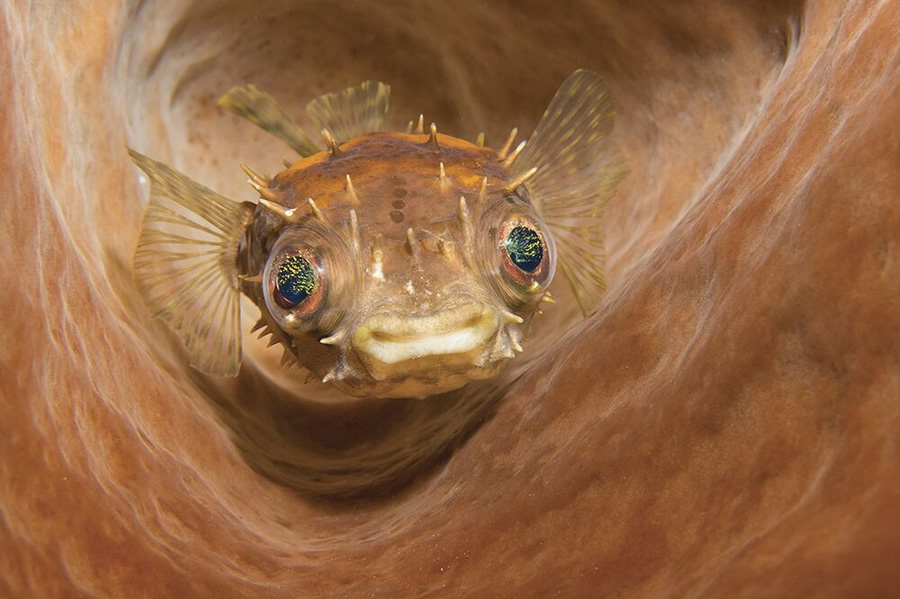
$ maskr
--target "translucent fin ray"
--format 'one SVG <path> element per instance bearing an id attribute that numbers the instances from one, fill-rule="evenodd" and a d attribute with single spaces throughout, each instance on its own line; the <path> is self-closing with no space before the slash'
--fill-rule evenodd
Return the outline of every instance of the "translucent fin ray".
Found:
<path id="1" fill-rule="evenodd" d="M 317 153 L 322 150 L 279 105 L 273 97 L 251 84 L 234 87 L 218 100 L 218 104 L 224 108 L 244 118 L 282 140 L 299 154 L 304 157 Z"/>
<path id="2" fill-rule="evenodd" d="M 187 350 L 193 367 L 205 373 L 226 376 L 237 376 L 241 361 L 240 296 L 237 263 L 238 246 L 253 213 L 254 204 L 234 202 L 197 183 L 166 165 L 129 149 L 132 159 L 149 178 L 151 198 L 144 216 L 139 241 L 134 257 L 135 280 L 139 290 L 152 313 L 166 322 L 175 332 Z"/>
<path id="3" fill-rule="evenodd" d="M 608 86 L 596 73 L 579 69 L 565 81 L 554 97 L 531 137 L 512 167 L 512 176 L 517 177 L 534 168 L 538 169 L 527 183 L 535 209 L 556 238 L 559 255 L 558 263 L 572 290 L 584 315 L 588 316 L 599 308 L 606 287 L 604 270 L 605 254 L 603 239 L 603 211 L 617 184 L 626 173 L 621 157 L 611 137 L 614 121 L 614 107 Z"/>
<path id="4" fill-rule="evenodd" d="M 356 87 L 352 87 L 340 92 L 329 93 L 316 98 L 307 105 L 306 110 L 311 121 L 320 129 L 328 129 L 339 143 L 367 133 L 383 131 L 385 126 L 385 119 L 389 108 L 390 86 L 379 81 L 365 81 Z"/>

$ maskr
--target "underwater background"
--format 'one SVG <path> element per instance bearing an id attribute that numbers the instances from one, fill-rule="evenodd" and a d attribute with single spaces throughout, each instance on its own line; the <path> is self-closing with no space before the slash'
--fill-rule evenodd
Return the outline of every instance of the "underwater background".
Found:
<path id="1" fill-rule="evenodd" d="M 900 145 L 900 4 L 888 1 L 745 2 L 497 1 L 105 1 L 33 2 L 14 0 L 0 4 L 0 244 L 0 316 L 0 597 L 442 597 L 761 596 L 887 596 L 900 582 Z M 577 68 L 593 69 L 608 79 L 617 107 L 615 135 L 631 171 L 607 207 L 607 299 L 600 311 L 554 345 L 491 407 L 393 400 L 337 405 L 295 402 L 276 374 L 280 351 L 248 343 L 241 377 L 221 380 L 194 373 L 173 335 L 147 313 L 131 279 L 131 260 L 147 195 L 125 146 L 153 155 L 230 198 L 252 200 L 239 161 L 274 169 L 290 151 L 215 104 L 232 85 L 255 82 L 297 115 L 313 96 L 376 78 L 392 85 L 391 128 L 401 128 L 421 111 L 449 134 L 473 140 L 480 130 L 496 146 L 513 125 L 528 135 L 559 84 Z"/>

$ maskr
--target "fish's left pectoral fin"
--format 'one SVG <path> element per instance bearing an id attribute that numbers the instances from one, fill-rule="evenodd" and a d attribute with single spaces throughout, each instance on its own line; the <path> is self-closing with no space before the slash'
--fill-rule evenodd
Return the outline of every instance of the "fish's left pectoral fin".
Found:
<path id="1" fill-rule="evenodd" d="M 568 282 L 584 315 L 589 316 L 599 308 L 606 288 L 604 269 L 605 257 L 603 223 L 603 211 L 616 186 L 626 173 L 621 156 L 613 141 L 614 106 L 608 86 L 598 74 L 586 70 L 578 70 L 567 79 L 557 92 L 528 142 L 510 169 L 514 177 L 520 177 L 532 169 L 537 169 L 526 181 L 535 209 L 553 234 L 558 252 L 558 266 Z"/>
<path id="2" fill-rule="evenodd" d="M 135 282 L 149 309 L 171 327 L 187 350 L 191 365 L 199 371 L 220 376 L 237 376 L 241 362 L 240 285 L 237 270 L 237 255 L 239 243 L 252 217 L 254 204 L 232 201 L 195 182 L 167 165 L 129 149 L 132 160 L 149 177 L 151 197 L 144 215 L 138 244 L 134 257 Z"/>
<path id="3" fill-rule="evenodd" d="M 385 119 L 389 109 L 390 93 L 390 85 L 377 81 L 365 81 L 358 86 L 349 88 L 343 91 L 325 94 L 311 101 L 306 108 L 308 117 L 320 129 L 327 129 L 339 143 L 369 133 L 383 131 L 385 127 Z"/>
<path id="4" fill-rule="evenodd" d="M 321 149 L 285 111 L 271 95 L 251 84 L 234 87 L 218 100 L 219 105 L 233 113 L 244 118 L 282 140 L 299 154 L 304 157 L 318 153 Z"/>

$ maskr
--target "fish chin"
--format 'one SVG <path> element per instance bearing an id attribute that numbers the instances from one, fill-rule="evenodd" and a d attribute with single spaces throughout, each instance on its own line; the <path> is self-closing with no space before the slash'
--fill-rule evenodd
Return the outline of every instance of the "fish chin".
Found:
<path id="1" fill-rule="evenodd" d="M 471 380 L 489 378 L 497 374 L 508 359 L 514 356 L 501 310 L 483 303 L 473 300 L 460 305 L 426 314 L 412 315 L 399 311 L 380 311 L 370 315 L 357 326 L 351 337 L 351 349 L 372 379 L 374 395 L 382 397 L 424 397 L 458 389 Z"/>

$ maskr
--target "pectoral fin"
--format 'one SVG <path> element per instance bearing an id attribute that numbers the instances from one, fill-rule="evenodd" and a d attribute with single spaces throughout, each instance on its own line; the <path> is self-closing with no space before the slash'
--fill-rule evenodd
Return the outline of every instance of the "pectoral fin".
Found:
<path id="1" fill-rule="evenodd" d="M 612 195 L 616 185 L 626 173 L 623 162 L 611 136 L 614 120 L 614 107 L 608 86 L 596 73 L 579 69 L 566 80 L 557 92 L 524 149 L 515 161 L 512 169 L 514 176 L 523 175 L 533 168 L 538 169 L 528 180 L 528 187 L 536 210 L 554 235 L 559 253 L 558 266 L 570 285 L 585 317 L 598 310 L 606 286 L 604 273 L 605 251 L 603 241 L 602 217 L 605 204 Z"/>
<path id="2" fill-rule="evenodd" d="M 328 129 L 339 143 L 365 134 L 384 130 L 385 118 L 389 108 L 390 86 L 377 81 L 366 81 L 356 87 L 352 87 L 340 92 L 325 94 L 308 103 L 306 110 L 310 120 L 321 129 Z"/>
<path id="3" fill-rule="evenodd" d="M 193 181 L 170 167 L 129 149 L 132 159 L 150 179 L 151 198 L 144 216 L 139 241 L 134 258 L 135 282 L 150 310 L 173 329 L 189 353 L 191 365 L 202 372 L 224 376 L 237 376 L 241 361 L 240 296 L 237 263 L 238 246 L 255 209 L 254 204 L 234 202 Z"/>

